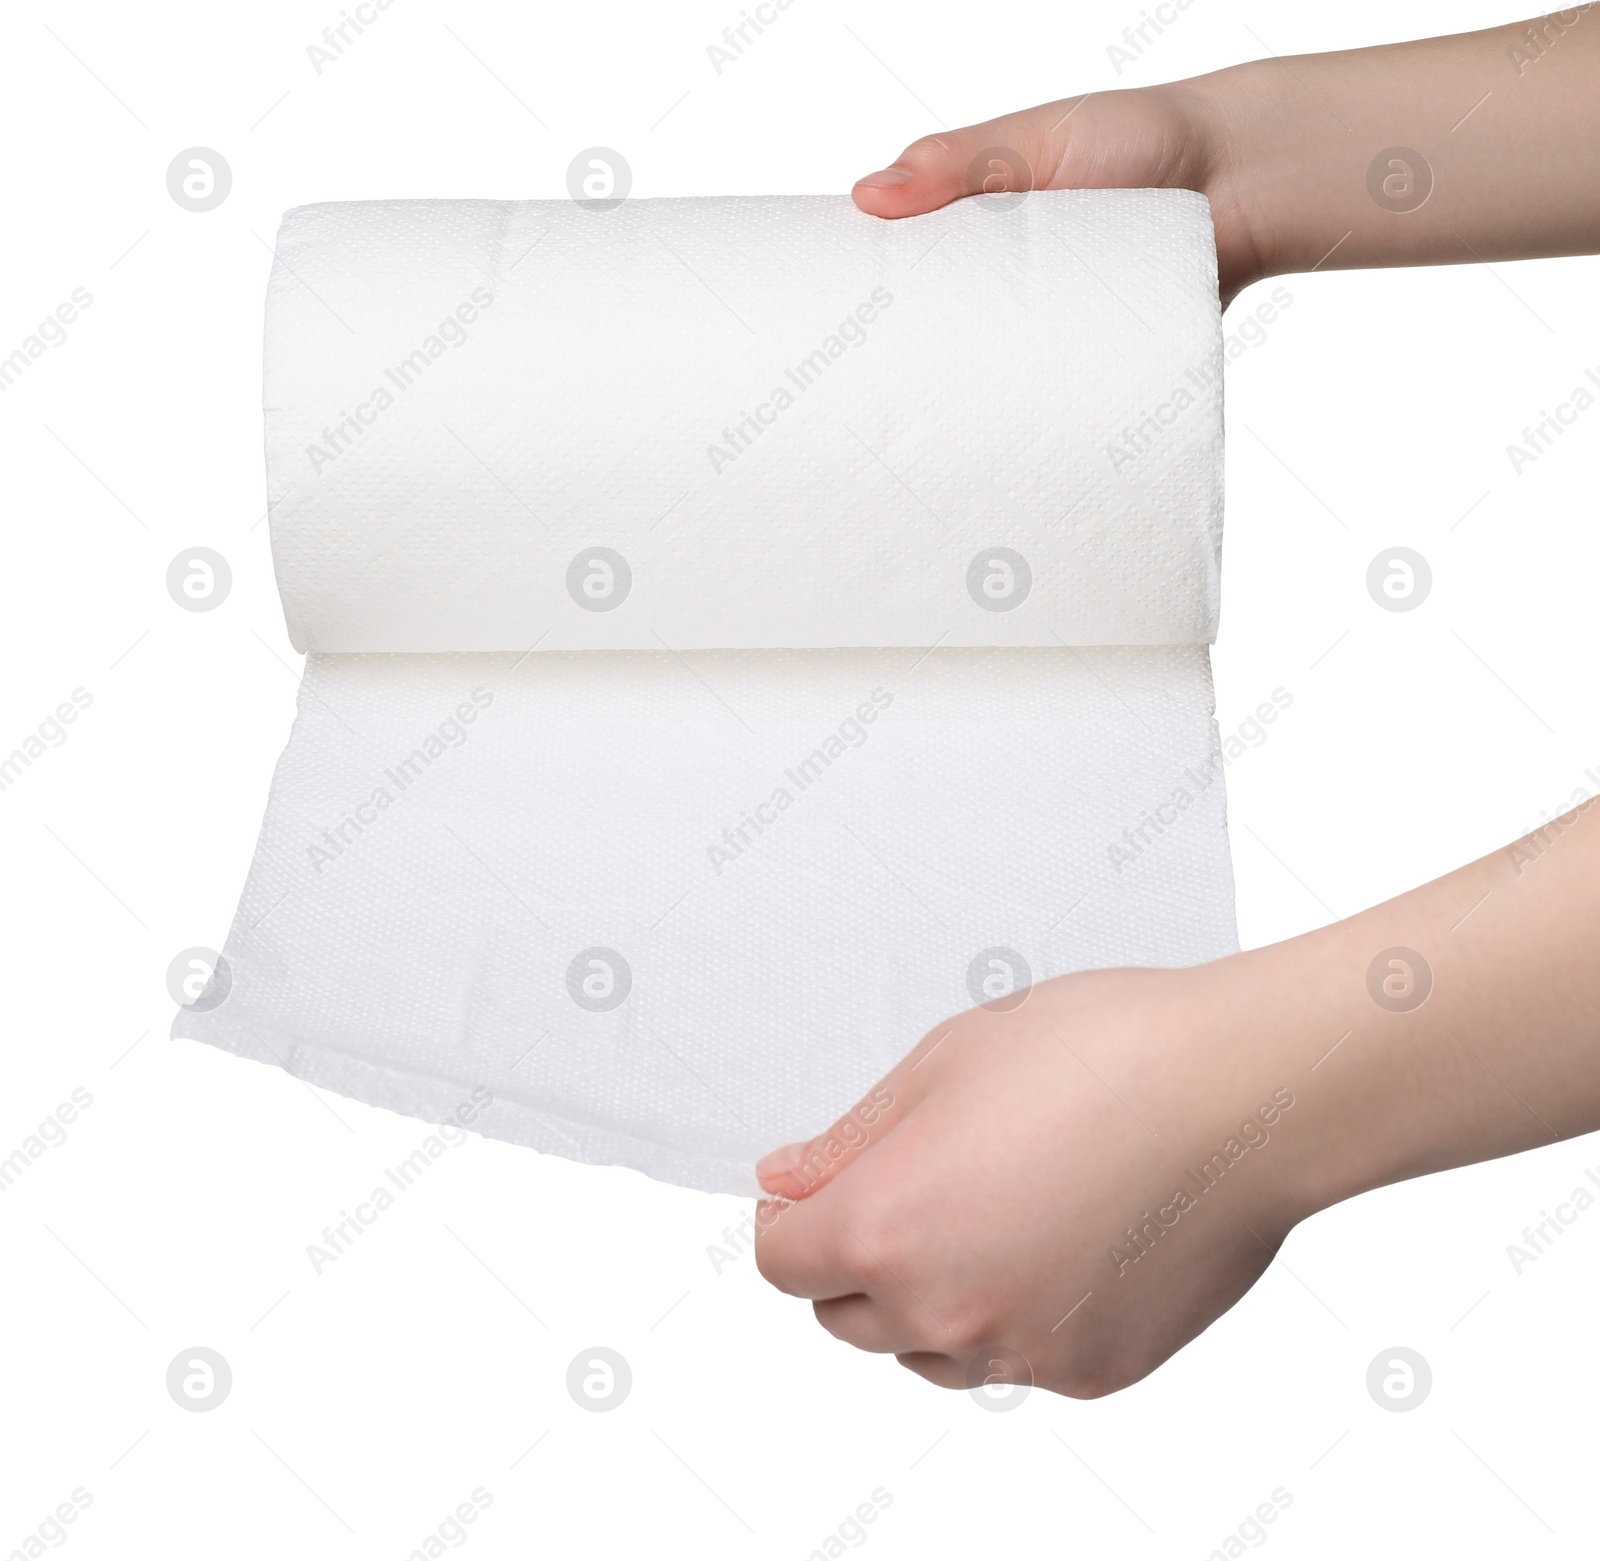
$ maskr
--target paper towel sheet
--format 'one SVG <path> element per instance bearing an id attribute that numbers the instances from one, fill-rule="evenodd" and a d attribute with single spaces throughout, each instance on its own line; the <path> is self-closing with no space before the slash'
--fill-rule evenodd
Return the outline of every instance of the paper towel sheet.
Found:
<path id="1" fill-rule="evenodd" d="M 278 768 L 255 861 L 225 952 L 232 988 L 218 1008 L 181 1014 L 175 1029 L 370 1102 L 442 1121 L 483 1086 L 495 1101 L 473 1126 L 496 1137 L 717 1192 L 754 1193 L 752 1161 L 770 1147 L 822 1130 L 941 1019 L 982 999 L 983 983 L 1117 964 L 1179 965 L 1218 957 L 1236 947 L 1220 765 L 1205 648 L 735 652 L 310 657 L 293 736 Z"/>
<path id="2" fill-rule="evenodd" d="M 979 197 L 892 224 L 863 214 L 845 196 L 650 200 L 597 212 L 571 202 L 411 201 L 317 205 L 289 212 L 281 229 L 267 303 L 266 420 L 273 545 L 293 644 L 322 652 L 566 649 L 1204 643 L 1215 636 L 1221 519 L 1221 337 L 1209 203 L 1192 191 L 1039 191 L 1018 202 Z M 1018 595 L 986 598 L 970 586 L 975 560 L 999 547 L 1025 562 L 1030 575 Z M 582 598 L 570 572 L 595 548 L 620 560 L 610 596 Z"/>
<path id="3" fill-rule="evenodd" d="M 968 200 L 902 223 L 866 218 L 844 197 L 638 201 L 601 211 L 567 202 L 410 201 L 305 207 L 285 217 L 268 291 L 265 390 L 272 547 L 292 640 L 310 653 L 297 717 L 219 974 L 174 1029 L 378 1105 L 441 1120 L 468 1105 L 487 1134 L 712 1190 L 750 1193 L 758 1154 L 823 1129 L 942 1018 L 1014 986 L 1088 966 L 1192 964 L 1237 946 L 1206 643 L 1215 633 L 1221 513 L 1220 332 L 1208 205 L 1189 191 L 1091 191 Z"/>

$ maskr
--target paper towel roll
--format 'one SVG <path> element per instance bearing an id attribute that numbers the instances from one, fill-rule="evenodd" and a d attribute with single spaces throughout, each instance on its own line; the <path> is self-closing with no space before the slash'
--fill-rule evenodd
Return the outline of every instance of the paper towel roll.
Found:
<path id="1" fill-rule="evenodd" d="M 310 206 L 285 216 L 269 288 L 266 341 L 267 454 L 274 552 L 293 644 L 314 652 L 708 648 L 1201 643 L 1215 637 L 1220 536 L 1221 342 L 1209 203 L 1188 191 L 1101 191 L 971 199 L 894 224 L 862 215 L 846 197 L 643 200 L 600 213 L 568 202 L 414 201 Z"/>
<path id="2" fill-rule="evenodd" d="M 972 200 L 904 224 L 877 223 L 838 199 L 635 202 L 604 213 L 558 203 L 412 202 L 305 208 L 286 218 L 268 300 L 267 410 L 274 553 L 292 635 L 314 652 L 221 969 L 175 1030 L 367 1101 L 438 1120 L 462 1110 L 488 1135 L 716 1191 L 755 1192 L 751 1161 L 768 1147 L 821 1130 L 942 1017 L 1074 968 L 1209 960 L 1237 946 L 1207 651 L 1217 600 L 1220 423 L 1214 259 L 1204 201 L 1181 191 L 1038 194 L 997 210 Z M 819 329 L 850 317 L 862 331 L 775 420 L 715 471 L 704 441 Z M 414 376 L 340 441 L 318 427 L 415 341 Z M 298 474 L 308 444 L 333 456 Z"/>

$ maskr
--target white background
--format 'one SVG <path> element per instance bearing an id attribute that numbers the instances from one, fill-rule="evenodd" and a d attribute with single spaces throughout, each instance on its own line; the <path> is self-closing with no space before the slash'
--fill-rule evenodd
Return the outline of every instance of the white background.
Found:
<path id="1" fill-rule="evenodd" d="M 1518 1277 L 1505 1247 L 1600 1163 L 1595 1137 L 1370 1195 L 1310 1221 L 1242 1304 L 1142 1385 L 1092 1404 L 1042 1394 L 998 1415 L 832 1340 L 742 1258 L 716 1273 L 706 1251 L 749 1207 L 476 1139 L 451 1153 L 341 1260 L 314 1275 L 305 1247 L 423 1140 L 427 1129 L 190 1043 L 168 1042 L 167 964 L 181 948 L 221 942 L 241 884 L 297 685 L 267 553 L 259 413 L 261 302 L 278 214 L 306 201 L 394 196 L 559 197 L 574 153 L 600 143 L 626 154 L 640 195 L 841 191 L 918 135 L 1077 91 L 1168 80 L 1243 59 L 1384 41 L 1508 19 L 1486 4 L 1359 3 L 1301 10 L 1198 0 L 1118 79 L 1106 48 L 1140 18 L 1137 4 L 938 6 L 901 0 L 799 0 L 720 76 L 706 57 L 738 3 L 556 7 L 398 0 L 320 77 L 306 55 L 339 5 L 15 5 L 3 20 L 6 231 L 0 355 L 80 286 L 95 299 L 59 345 L 0 397 L 6 524 L 0 748 L 8 752 L 80 686 L 93 705 L 0 799 L 6 999 L 0 1157 L 80 1087 L 94 1102 L 0 1199 L 6 1325 L 0 1360 L 0 1555 L 20 1545 L 76 1486 L 94 1498 L 63 1539 L 76 1556 L 407 1556 L 477 1487 L 494 1499 L 465 1535 L 472 1555 L 807 1556 L 880 1486 L 893 1501 L 864 1535 L 872 1554 L 1206 1556 L 1279 1486 L 1294 1496 L 1264 1542 L 1277 1555 L 1575 1556 L 1592 1530 L 1600 1210 Z M 1280 685 L 1294 705 L 1228 774 L 1243 940 L 1261 944 L 1358 909 L 1502 844 L 1562 809 L 1600 755 L 1592 681 L 1597 411 L 1518 477 L 1505 447 L 1600 363 L 1599 260 L 1288 278 L 1244 295 L 1229 328 L 1278 285 L 1293 303 L 1229 372 L 1228 526 L 1217 696 L 1225 734 Z M 180 612 L 163 587 L 169 559 L 202 544 L 231 560 L 234 593 L 216 613 Z M 1395 544 L 1424 553 L 1436 584 L 1418 611 L 1386 614 L 1365 593 L 1368 560 Z M 584 1413 L 565 1391 L 567 1362 L 593 1344 L 625 1354 L 635 1386 L 613 1413 Z M 1414 1413 L 1384 1413 L 1365 1392 L 1368 1360 L 1397 1344 L 1427 1357 L 1435 1386 Z M 163 1386 L 168 1361 L 202 1344 L 232 1363 L 232 1395 L 212 1413 L 183 1413 Z M 188 146 L 216 147 L 234 170 L 228 201 L 198 216 L 168 198 L 165 168 Z M 1538 91 L 1509 67 L 1482 90 Z"/>

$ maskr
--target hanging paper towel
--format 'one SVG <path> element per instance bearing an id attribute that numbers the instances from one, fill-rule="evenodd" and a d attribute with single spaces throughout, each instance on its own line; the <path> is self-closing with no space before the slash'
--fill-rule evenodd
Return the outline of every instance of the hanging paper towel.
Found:
<path id="1" fill-rule="evenodd" d="M 268 289 L 265 391 L 272 548 L 292 641 L 309 655 L 293 730 L 218 975 L 173 1028 L 367 1102 L 709 1190 L 753 1193 L 756 1155 L 824 1128 L 942 1017 L 978 1002 L 1019 1002 L 1030 981 L 1097 965 L 1197 963 L 1237 947 L 1207 646 L 1215 635 L 1221 531 L 1221 341 L 1209 207 L 1190 191 L 1095 191 L 979 197 L 900 223 L 866 217 L 843 197 L 562 202 L 415 201 L 314 205 L 285 216 Z"/>

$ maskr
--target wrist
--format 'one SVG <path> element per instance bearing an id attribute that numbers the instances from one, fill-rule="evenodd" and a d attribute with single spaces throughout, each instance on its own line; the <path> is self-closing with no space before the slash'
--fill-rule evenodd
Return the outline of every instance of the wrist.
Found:
<path id="1" fill-rule="evenodd" d="M 1520 877 L 1503 852 L 1318 931 L 1198 967 L 1197 1011 L 1206 1015 L 1206 1042 L 1235 1051 L 1259 1086 L 1287 1085 L 1296 1095 L 1272 1186 L 1286 1227 L 1332 1204 L 1384 1185 L 1547 1144 L 1600 1123 L 1600 1084 L 1593 1063 L 1593 1007 L 1571 973 L 1587 955 L 1590 935 L 1569 904 L 1592 889 L 1566 890 L 1561 875 L 1586 883 L 1592 871 L 1594 840 L 1570 842 L 1542 880 Z"/>
<path id="2" fill-rule="evenodd" d="M 1462 1163 L 1448 1114 L 1419 1105 L 1455 1071 L 1456 1059 L 1440 1054 L 1438 1025 L 1413 1013 L 1386 1012 L 1371 999 L 1366 978 L 1372 936 L 1387 937 L 1391 947 L 1401 938 L 1347 923 L 1216 961 L 1191 972 L 1190 1012 L 1203 1014 L 1203 1048 L 1213 1057 L 1226 1055 L 1240 1102 L 1290 1098 L 1274 1131 L 1271 1173 L 1260 1180 L 1261 1217 L 1283 1232 L 1326 1207 L 1395 1181 Z"/>
<path id="3" fill-rule="evenodd" d="M 1224 306 L 1247 285 L 1295 268 L 1289 257 L 1296 251 L 1293 236 L 1284 230 L 1286 205 L 1274 192 L 1270 150 L 1299 116 L 1299 107 L 1282 88 L 1282 72 L 1263 71 L 1262 62 L 1251 62 L 1151 89 L 1165 95 L 1187 125 L 1194 158 L 1187 183 L 1207 196 L 1213 207 Z"/>

